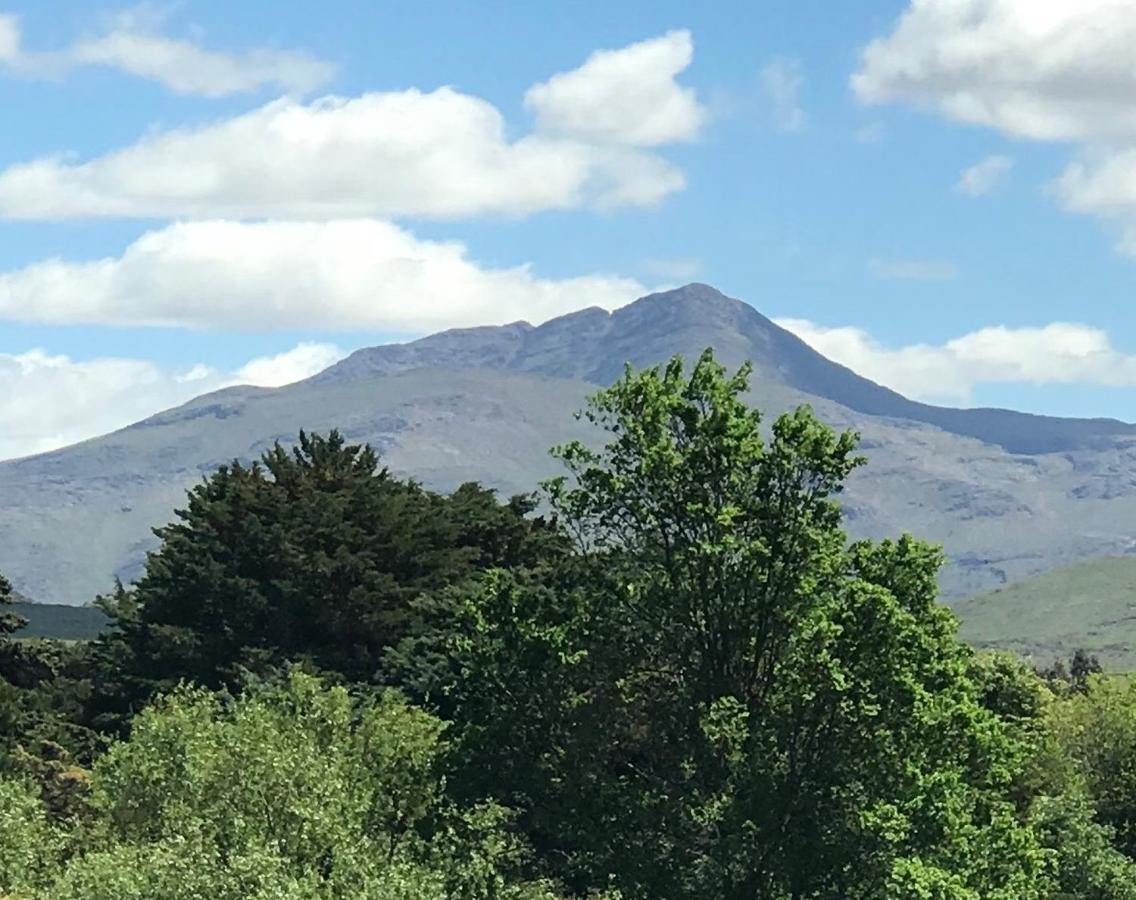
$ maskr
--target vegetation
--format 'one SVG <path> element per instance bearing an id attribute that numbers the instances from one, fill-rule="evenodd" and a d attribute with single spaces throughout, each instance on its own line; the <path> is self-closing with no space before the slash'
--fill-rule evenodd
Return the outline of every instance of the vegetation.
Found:
<path id="1" fill-rule="evenodd" d="M 92 606 L 72 606 L 57 604 L 45 604 L 17 601 L 11 604 L 11 611 L 27 622 L 13 635 L 20 638 L 45 638 L 70 641 L 95 639 L 107 626 L 110 621 L 102 611 Z"/>
<path id="2" fill-rule="evenodd" d="M 955 616 L 935 601 L 939 551 L 915 539 L 849 542 L 842 530 L 838 494 L 859 459 L 854 434 L 835 434 L 803 408 L 770 424 L 741 402 L 749 370 L 728 376 L 707 352 L 688 373 L 680 363 L 633 373 L 593 398 L 584 414 L 604 440 L 556 448 L 567 474 L 543 485 L 544 516 L 535 498 L 500 499 L 472 484 L 445 498 L 387 474 L 371 451 L 331 436 L 302 435 L 295 452 L 275 448 L 256 466 L 228 465 L 192 491 L 136 585 L 99 600 L 113 626 L 93 641 L 71 645 L 4 639 L 0 647 L 0 734 L 6 755 L 0 782 L 0 890 L 25 898 L 528 898 L 852 900 L 1031 900 L 1136 898 L 1136 687 L 1104 676 L 1088 654 L 1040 673 L 1008 654 L 976 653 L 957 640 Z"/>
<path id="3" fill-rule="evenodd" d="M 961 621 L 960 637 L 975 646 L 1007 649 L 1047 665 L 1082 648 L 1099 658 L 1110 671 L 1136 671 L 1136 620 L 1132 616 L 1133 595 L 1136 590 L 1136 559 L 1128 557 L 1102 559 L 1061 568 L 995 591 L 960 601 L 952 607 Z"/>

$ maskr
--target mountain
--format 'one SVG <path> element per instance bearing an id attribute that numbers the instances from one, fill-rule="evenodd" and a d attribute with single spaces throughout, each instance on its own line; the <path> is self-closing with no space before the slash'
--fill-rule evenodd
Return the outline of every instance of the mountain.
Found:
<path id="1" fill-rule="evenodd" d="M 10 611 L 24 618 L 28 623 L 13 635 L 18 639 L 45 638 L 70 641 L 89 640 L 95 638 L 111 620 L 101 610 L 88 606 L 60 605 L 17 602 L 10 607 Z"/>
<path id="2" fill-rule="evenodd" d="M 1057 658 L 1067 659 L 1079 648 L 1096 655 L 1109 670 L 1130 672 L 1136 669 L 1136 558 L 1119 557 L 1096 560 L 1060 568 L 1002 589 L 966 599 L 954 607 L 962 621 L 961 636 L 974 645 L 1012 650 L 1045 665 Z"/>
<path id="3" fill-rule="evenodd" d="M 1040 416 L 999 409 L 951 409 L 914 402 L 831 361 L 742 301 L 727 298 L 708 285 L 692 284 L 681 289 L 647 296 L 610 314 L 599 308 L 584 309 L 535 327 L 523 322 L 502 327 L 452 330 L 408 344 L 363 349 L 311 379 L 317 383 L 373 378 L 421 367 L 476 368 L 535 373 L 605 385 L 619 377 L 627 361 L 637 367 L 656 364 L 677 353 L 694 357 L 709 345 L 730 368 L 751 360 L 758 378 L 835 402 L 864 415 L 912 420 L 1000 446 L 1013 453 L 1035 454 L 1077 449 L 1121 436 L 1136 436 L 1136 426 L 1110 419 L 1072 419 Z"/>
<path id="4" fill-rule="evenodd" d="M 1062 419 L 998 410 L 954 410 L 915 403 L 827 359 L 748 305 L 698 284 L 643 298 L 612 313 L 590 308 L 535 326 L 525 323 L 448 331 L 410 343 L 363 349 L 308 380 L 277 389 L 235 388 L 204 396 L 114 433 L 51 453 L 0 463 L 0 567 L 26 595 L 45 602 L 78 604 L 111 587 L 115 576 L 131 580 L 154 542 L 149 528 L 169 520 L 187 488 L 224 461 L 254 458 L 275 441 L 292 442 L 301 427 L 322 432 L 337 426 L 351 439 L 372 442 L 391 469 L 443 490 L 476 479 L 506 492 L 527 491 L 558 470 L 546 450 L 568 438 L 594 436 L 571 416 L 588 394 L 618 377 L 627 361 L 638 367 L 662 362 L 677 353 L 693 358 L 709 345 L 729 367 L 750 359 L 756 365 L 750 400 L 771 415 L 807 402 L 833 427 L 858 429 L 871 464 L 854 475 L 843 500 L 853 534 L 882 537 L 908 530 L 944 544 L 952 560 L 941 581 L 948 596 L 965 596 L 1070 562 L 1136 549 L 1136 426 L 1112 420 Z"/>

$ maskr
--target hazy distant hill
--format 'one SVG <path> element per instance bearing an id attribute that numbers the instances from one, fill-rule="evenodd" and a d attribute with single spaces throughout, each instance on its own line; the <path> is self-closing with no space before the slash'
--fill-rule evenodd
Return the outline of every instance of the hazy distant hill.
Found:
<path id="1" fill-rule="evenodd" d="M 14 634 L 16 638 L 52 638 L 66 640 L 88 640 L 96 637 L 109 622 L 108 617 L 98 609 L 84 606 L 24 603 L 14 603 L 10 610 L 27 620 L 27 625 Z"/>
<path id="2" fill-rule="evenodd" d="M 855 534 L 881 536 L 908 530 L 944 543 L 953 560 L 942 581 L 949 594 L 963 596 L 1079 559 L 1127 552 L 1136 546 L 1136 426 L 1110 420 L 1057 419 L 996 410 L 953 410 L 916 404 L 828 360 L 748 306 L 702 284 L 637 300 L 613 314 L 590 308 L 535 327 L 525 323 L 445 332 L 411 343 L 362 350 L 309 380 L 278 389 L 236 388 L 208 395 L 112 434 L 48 454 L 0 464 L 0 567 L 26 595 L 42 601 L 81 603 L 110 588 L 114 577 L 134 578 L 153 539 L 149 528 L 168 520 L 186 488 L 224 461 L 255 457 L 275 440 L 289 442 L 299 429 L 343 429 L 350 438 L 374 443 L 392 469 L 444 490 L 474 478 L 509 492 L 531 490 L 539 479 L 557 471 L 546 449 L 568 438 L 590 434 L 571 417 L 588 393 L 618 376 L 627 360 L 638 366 L 664 361 L 677 352 L 692 358 L 710 345 L 730 367 L 750 358 L 756 367 L 751 401 L 773 414 L 807 401 L 833 426 L 860 429 L 872 464 L 853 478 L 845 498 L 849 526 Z"/>
<path id="3" fill-rule="evenodd" d="M 966 640 L 977 645 L 1007 649 L 1035 657 L 1039 662 L 1046 663 L 1057 657 L 1067 658 L 1079 647 L 1098 655 L 1107 668 L 1124 671 L 1136 671 L 1136 558 L 1106 558 L 1057 569 L 1020 583 L 962 601 L 955 608 L 963 623 L 961 633 Z"/>

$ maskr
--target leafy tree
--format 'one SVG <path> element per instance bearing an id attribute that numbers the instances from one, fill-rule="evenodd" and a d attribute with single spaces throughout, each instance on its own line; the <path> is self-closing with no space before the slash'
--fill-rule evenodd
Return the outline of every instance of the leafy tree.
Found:
<path id="1" fill-rule="evenodd" d="M 542 520 L 529 518 L 533 501 L 519 497 L 502 505 L 489 490 L 468 483 L 447 498 L 391 476 L 369 447 L 348 444 L 336 431 L 325 437 L 301 433 L 299 445 L 290 452 L 277 445 L 250 467 L 236 462 L 220 469 L 191 491 L 177 521 L 155 531 L 162 541 L 135 588 L 102 601 L 118 622 L 118 631 L 101 642 L 103 652 L 128 667 L 136 680 L 136 705 L 156 690 L 168 690 L 184 677 L 207 686 L 235 683 L 242 667 L 258 670 L 301 656 L 354 680 L 374 680 L 383 650 L 406 634 L 413 597 L 461 581 L 485 567 L 523 565 L 555 545 L 555 535 Z"/>
<path id="2" fill-rule="evenodd" d="M 52 877 L 54 868 L 58 865 L 62 848 L 61 834 L 52 824 L 35 787 L 19 779 L 0 778 L 0 896 L 17 896 L 15 892 L 34 888 Z"/>
<path id="3" fill-rule="evenodd" d="M 396 655 L 408 684 L 457 723 L 459 748 L 478 792 L 491 786 L 525 811 L 523 822 L 542 858 L 577 890 L 615 882 L 627 898 L 1025 898 L 1046 896 L 1046 859 L 1010 796 L 1029 748 L 987 707 L 970 673 L 971 653 L 956 642 L 954 617 L 935 602 L 939 552 L 913 539 L 849 545 L 841 529 L 837 493 L 859 461 L 854 434 L 836 435 L 803 409 L 779 418 L 765 434 L 759 415 L 744 404 L 748 367 L 728 378 L 707 352 L 687 376 L 680 362 L 626 376 L 591 399 L 585 416 L 605 431 L 609 442 L 598 451 L 578 442 L 556 450 L 570 474 L 547 485 L 550 501 L 579 552 L 553 572 L 494 576 L 426 604 L 430 627 Z"/>
<path id="4" fill-rule="evenodd" d="M 1136 858 L 1136 684 L 1124 680 L 1092 675 L 1083 691 L 1073 693 L 1051 706 L 1049 723 L 1054 743 L 1049 760 L 1050 770 L 1064 768 L 1060 774 L 1066 784 L 1081 785 L 1095 809 L 1096 819 L 1114 833 L 1116 846 L 1129 857 Z"/>
<path id="5" fill-rule="evenodd" d="M 0 782 L 0 797 L 12 801 L 0 820 L 14 827 L 0 832 L 0 890 L 30 892 L 47 900 L 131 900 L 228 900 L 294 898 L 308 900 L 491 900 L 551 900 L 551 884 L 521 881 L 515 874 L 525 851 L 508 832 L 508 812 L 489 803 L 456 808 L 446 802 L 438 760 L 445 725 L 390 693 L 355 701 L 344 687 L 326 688 L 315 678 L 294 671 L 283 683 L 261 684 L 235 700 L 185 686 L 147 709 L 135 723 L 130 740 L 114 745 L 96 764 L 92 773 L 94 822 L 41 846 L 42 866 L 30 852 L 31 845 L 51 837 L 51 827 L 33 797 L 13 782 Z"/>
<path id="6" fill-rule="evenodd" d="M 1103 668 L 1097 657 L 1078 647 L 1070 658 L 1068 665 L 1060 658 L 1055 660 L 1048 666 L 1038 670 L 1038 674 L 1058 690 L 1084 693 L 1088 688 L 1090 676 L 1102 674 Z"/>

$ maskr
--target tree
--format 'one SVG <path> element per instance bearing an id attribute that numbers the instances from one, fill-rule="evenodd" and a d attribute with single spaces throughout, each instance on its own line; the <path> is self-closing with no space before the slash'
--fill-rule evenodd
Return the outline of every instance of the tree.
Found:
<path id="1" fill-rule="evenodd" d="M 241 667 L 260 670 L 300 656 L 353 680 L 375 680 L 383 651 L 406 634 L 413 597 L 463 580 L 486 567 L 520 565 L 555 545 L 555 535 L 542 520 L 531 518 L 532 501 L 521 496 L 500 504 L 491 491 L 469 483 L 447 498 L 391 476 L 369 447 L 348 444 L 336 431 L 325 437 L 301 433 L 299 445 L 290 452 L 278 445 L 249 467 L 236 462 L 219 470 L 191 491 L 175 522 L 156 530 L 162 546 L 150 556 L 137 587 L 103 603 L 117 619 L 118 631 L 101 642 L 106 651 L 123 641 L 134 659 L 126 663 L 137 682 L 135 708 L 155 691 L 169 690 L 183 677 L 208 686 L 237 683 Z"/>
<path id="2" fill-rule="evenodd" d="M 1127 681 L 1098 675 L 1089 677 L 1084 690 L 1070 693 L 1050 708 L 1048 722 L 1054 744 L 1049 759 L 1050 768 L 1067 767 L 1062 775 L 1067 784 L 1082 786 L 1094 809 L 1096 820 L 1112 831 L 1116 846 L 1130 858 L 1136 858 L 1136 686 Z"/>
<path id="3" fill-rule="evenodd" d="M 523 809 L 523 822 L 542 858 L 577 890 L 614 882 L 628 898 L 1025 898 L 1045 896 L 1045 858 L 1010 795 L 1028 748 L 985 706 L 969 671 L 971 654 L 956 641 L 954 617 L 936 603 L 938 551 L 913 539 L 849 545 L 840 527 L 839 491 L 859 460 L 854 434 L 835 434 L 804 408 L 779 418 L 766 433 L 758 413 L 744 404 L 749 367 L 728 378 L 708 351 L 687 375 L 677 358 L 664 368 L 632 373 L 591 399 L 584 416 L 604 431 L 608 443 L 598 450 L 577 442 L 555 451 L 570 473 L 546 485 L 550 502 L 577 545 L 577 554 L 552 571 L 524 576 L 495 574 L 430 606 L 433 624 L 398 656 L 409 685 L 456 723 L 458 750 L 481 791 L 500 773 L 496 793 Z M 423 658 L 448 659 L 449 667 L 416 665 Z"/>
<path id="4" fill-rule="evenodd" d="M 0 573 L 0 639 L 17 631 L 27 625 L 27 620 L 5 608 L 14 602 L 14 595 L 10 582 Z"/>
<path id="5" fill-rule="evenodd" d="M 525 880 L 516 874 L 526 850 L 508 832 L 509 812 L 486 802 L 458 809 L 446 801 L 438 758 L 444 750 L 444 724 L 389 692 L 356 699 L 343 687 L 325 687 L 318 679 L 294 671 L 282 681 L 257 685 L 236 700 L 187 686 L 154 703 L 136 721 L 129 740 L 115 745 L 98 761 L 92 771 L 94 823 L 68 832 L 53 832 L 33 796 L 13 781 L 0 781 L 0 845 L 0 890 L 57 900 L 247 900 L 450 900 L 553 900 L 551 884 Z"/>
<path id="6" fill-rule="evenodd" d="M 86 726 L 86 705 L 90 692 L 85 649 L 58 641 L 31 639 L 16 639 L 12 636 L 27 623 L 25 619 L 3 609 L 14 600 L 10 583 L 0 574 L 0 770 L 12 764 L 11 754 L 18 749 L 26 757 L 28 751 L 43 755 L 53 763 L 70 762 L 73 755 L 89 760 L 101 745 L 98 735 Z"/>
<path id="7" fill-rule="evenodd" d="M 1057 690 L 1084 693 L 1088 688 L 1090 677 L 1102 673 L 1103 668 L 1098 658 L 1079 647 L 1070 658 L 1067 666 L 1061 658 L 1056 659 L 1048 666 L 1037 670 L 1039 675 Z"/>

